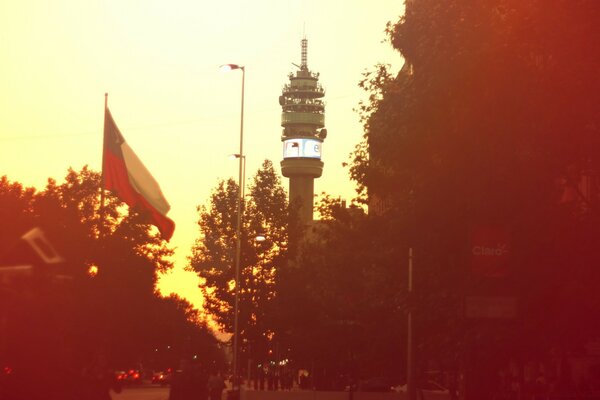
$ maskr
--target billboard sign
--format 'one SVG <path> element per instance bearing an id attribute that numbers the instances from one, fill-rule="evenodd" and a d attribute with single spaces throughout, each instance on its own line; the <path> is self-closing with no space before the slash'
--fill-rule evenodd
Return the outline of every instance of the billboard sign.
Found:
<path id="1" fill-rule="evenodd" d="M 472 268 L 473 273 L 480 276 L 495 278 L 500 278 L 506 276 L 509 269 L 510 247 L 510 238 L 508 226 L 503 225 L 477 225 L 471 227 L 470 236 L 470 248 Z"/>
<path id="2" fill-rule="evenodd" d="M 308 138 L 295 138 L 291 139 L 288 139 L 283 142 L 283 158 L 308 158 L 321 159 L 321 154 L 322 142 L 316 139 Z"/>

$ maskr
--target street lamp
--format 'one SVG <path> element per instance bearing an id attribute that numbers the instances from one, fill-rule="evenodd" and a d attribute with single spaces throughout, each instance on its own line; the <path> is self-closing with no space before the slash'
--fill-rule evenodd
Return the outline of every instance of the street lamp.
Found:
<path id="1" fill-rule="evenodd" d="M 242 70 L 241 103 L 240 134 L 239 149 L 237 156 L 239 160 L 238 186 L 237 201 L 236 245 L 235 264 L 234 321 L 233 354 L 233 390 L 236 396 L 239 396 L 238 359 L 239 313 L 239 297 L 240 275 L 241 245 L 241 214 L 242 208 L 243 162 L 245 158 L 243 154 L 243 136 L 244 114 L 244 96 L 245 74 L 245 67 L 234 64 L 226 64 L 221 66 L 222 71 L 229 71 L 238 69 Z"/>

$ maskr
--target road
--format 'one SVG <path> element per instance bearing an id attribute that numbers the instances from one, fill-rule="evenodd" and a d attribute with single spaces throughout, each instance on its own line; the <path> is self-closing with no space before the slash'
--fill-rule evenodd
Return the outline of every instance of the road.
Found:
<path id="1" fill-rule="evenodd" d="M 120 394 L 111 393 L 113 400 L 168 400 L 169 392 L 169 387 L 149 386 L 143 386 L 141 387 L 125 387 Z"/>

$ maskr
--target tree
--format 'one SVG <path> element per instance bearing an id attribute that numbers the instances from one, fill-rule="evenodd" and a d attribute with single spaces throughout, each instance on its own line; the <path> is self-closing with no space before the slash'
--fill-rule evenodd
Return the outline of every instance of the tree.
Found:
<path id="1" fill-rule="evenodd" d="M 31 225 L 33 217 L 33 200 L 35 193 L 35 189 L 31 188 L 24 188 L 19 182 L 10 182 L 6 176 L 0 177 L 0 203 L 3 207 L 0 207 L 0 216 L 3 228 L 0 231 L 0 254 L 3 254 L 9 247 L 13 245 L 19 233 L 24 233 Z"/>
<path id="2" fill-rule="evenodd" d="M 288 249 L 288 223 L 290 219 L 285 192 L 271 162 L 266 159 L 255 176 L 243 205 L 240 271 L 239 304 L 239 328 L 241 351 L 254 360 L 265 358 L 273 333 L 272 304 L 276 295 L 275 286 L 278 270 L 285 262 Z M 220 181 L 211 196 L 209 206 L 198 206 L 201 237 L 195 241 L 190 260 L 190 268 L 206 281 L 202 289 L 205 298 L 205 308 L 225 332 L 233 332 L 233 316 L 235 277 L 236 217 L 238 186 L 233 180 Z M 267 240 L 262 243 L 255 240 L 258 234 L 266 235 Z"/>
<path id="3" fill-rule="evenodd" d="M 300 246 L 297 257 L 281 270 L 278 285 L 278 303 L 283 321 L 283 328 L 292 353 L 288 356 L 299 367 L 311 369 L 316 379 L 315 384 L 320 389 L 344 389 L 350 380 L 378 376 L 399 377 L 403 366 L 398 360 L 402 353 L 399 344 L 405 336 L 404 312 L 406 263 L 405 239 L 395 236 L 395 228 L 384 218 L 369 217 L 361 208 L 354 204 L 347 208 L 340 201 L 324 195 L 317 207 L 321 220 L 314 222 L 311 231 Z"/>
<path id="4" fill-rule="evenodd" d="M 148 366 L 155 370 L 163 371 L 169 368 L 177 368 L 181 359 L 196 360 L 205 368 L 214 368 L 221 370 L 224 366 L 224 354 L 220 350 L 218 341 L 207 326 L 200 318 L 200 313 L 190 303 L 175 295 L 164 298 L 155 297 L 153 308 L 153 315 L 149 323 L 149 330 L 152 336 L 151 341 L 154 345 L 153 353 L 147 358 Z"/>
<path id="5" fill-rule="evenodd" d="M 172 267 L 168 258 L 172 253 L 144 221 L 141 215 L 134 209 L 124 214 L 123 203 L 117 198 L 106 192 L 103 221 L 100 209 L 100 174 L 84 167 L 80 172 L 69 170 L 64 182 L 59 185 L 51 178 L 46 188 L 36 198 L 37 221 L 47 232 L 68 262 L 69 272 L 80 279 L 74 289 L 78 304 L 74 306 L 73 312 L 81 322 L 76 325 L 75 332 L 81 342 L 90 341 L 94 345 L 112 349 L 116 358 L 115 362 L 122 364 L 132 363 L 152 346 L 147 342 L 146 322 L 153 312 L 148 305 L 153 303 L 157 273 Z M 98 274 L 92 279 L 87 279 L 87 269 L 93 265 L 98 266 Z"/>
<path id="6" fill-rule="evenodd" d="M 154 287 L 157 273 L 171 268 L 170 256 L 172 252 L 136 210 L 130 209 L 128 213 L 120 200 L 106 193 L 105 221 L 100 218 L 100 174 L 85 167 L 80 171 L 69 170 L 62 184 L 50 178 L 45 189 L 37 193 L 5 178 L 0 179 L 0 208 L 7 223 L 2 231 L 3 244 L 12 242 L 33 226 L 40 226 L 66 262 L 62 269 L 49 274 L 37 273 L 0 286 L 0 295 L 4 303 L 2 335 L 11 346 L 0 346 L 0 357 L 13 368 L 15 382 L 35 376 L 45 379 L 40 385 L 16 384 L 17 390 L 26 390 L 23 396 L 30 399 L 66 396 L 62 383 L 73 382 L 73 377 L 94 353 L 101 352 L 109 357 L 113 367 L 128 368 L 140 362 L 151 360 L 157 348 L 165 348 L 170 342 L 181 354 L 191 357 L 193 352 L 203 359 L 220 363 L 218 346 L 214 337 L 187 305 L 180 301 L 159 299 Z M 163 320 L 170 319 L 172 332 L 166 335 Z M 97 275 L 92 277 L 87 273 L 90 266 L 98 267 Z M 51 278 L 57 273 L 72 279 L 58 281 Z M 41 388 L 43 395 L 36 392 Z"/>
<path id="7" fill-rule="evenodd" d="M 550 347 L 566 348 L 573 345 L 564 339 L 574 336 L 579 343 L 598 333 L 598 326 L 585 317 L 600 305 L 592 287 L 581 282 L 596 278 L 597 255 L 592 249 L 598 237 L 598 141 L 600 81 L 596 72 L 600 66 L 595 49 L 600 38 L 595 23 L 600 14 L 600 5 L 592 0 L 544 2 L 539 0 L 478 2 L 420 0 L 407 2 L 405 17 L 387 27 L 391 43 L 405 57 L 405 65 L 397 76 L 391 76 L 383 66 L 366 76 L 362 84 L 373 96 L 362 107 L 366 141 L 357 148 L 351 172 L 372 200 L 381 200 L 390 218 L 397 218 L 398 233 L 410 234 L 410 245 L 417 253 L 416 285 L 427 293 L 417 299 L 418 324 L 421 352 L 428 358 L 450 342 L 458 353 L 469 350 L 468 345 L 487 337 L 479 350 L 487 352 L 488 366 L 505 359 L 508 353 L 545 354 Z M 511 272 L 503 279 L 491 281 L 469 273 L 468 231 L 478 224 L 504 224 L 511 231 Z M 457 328 L 445 331 L 447 338 L 432 334 L 452 325 L 452 319 L 462 315 L 461 297 L 476 290 L 517 296 L 523 327 L 486 327 L 473 321 L 463 321 Z M 568 198 L 586 181 L 585 191 Z M 578 315 L 576 324 L 566 318 L 566 314 Z"/>

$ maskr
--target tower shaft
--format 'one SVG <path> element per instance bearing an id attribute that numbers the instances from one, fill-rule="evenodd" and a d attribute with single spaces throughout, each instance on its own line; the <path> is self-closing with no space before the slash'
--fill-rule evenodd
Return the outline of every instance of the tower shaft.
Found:
<path id="1" fill-rule="evenodd" d="M 289 193 L 290 200 L 297 202 L 299 205 L 298 215 L 301 221 L 306 222 L 313 220 L 313 208 L 314 186 L 314 178 L 309 176 L 303 176 L 301 175 L 290 178 Z"/>

